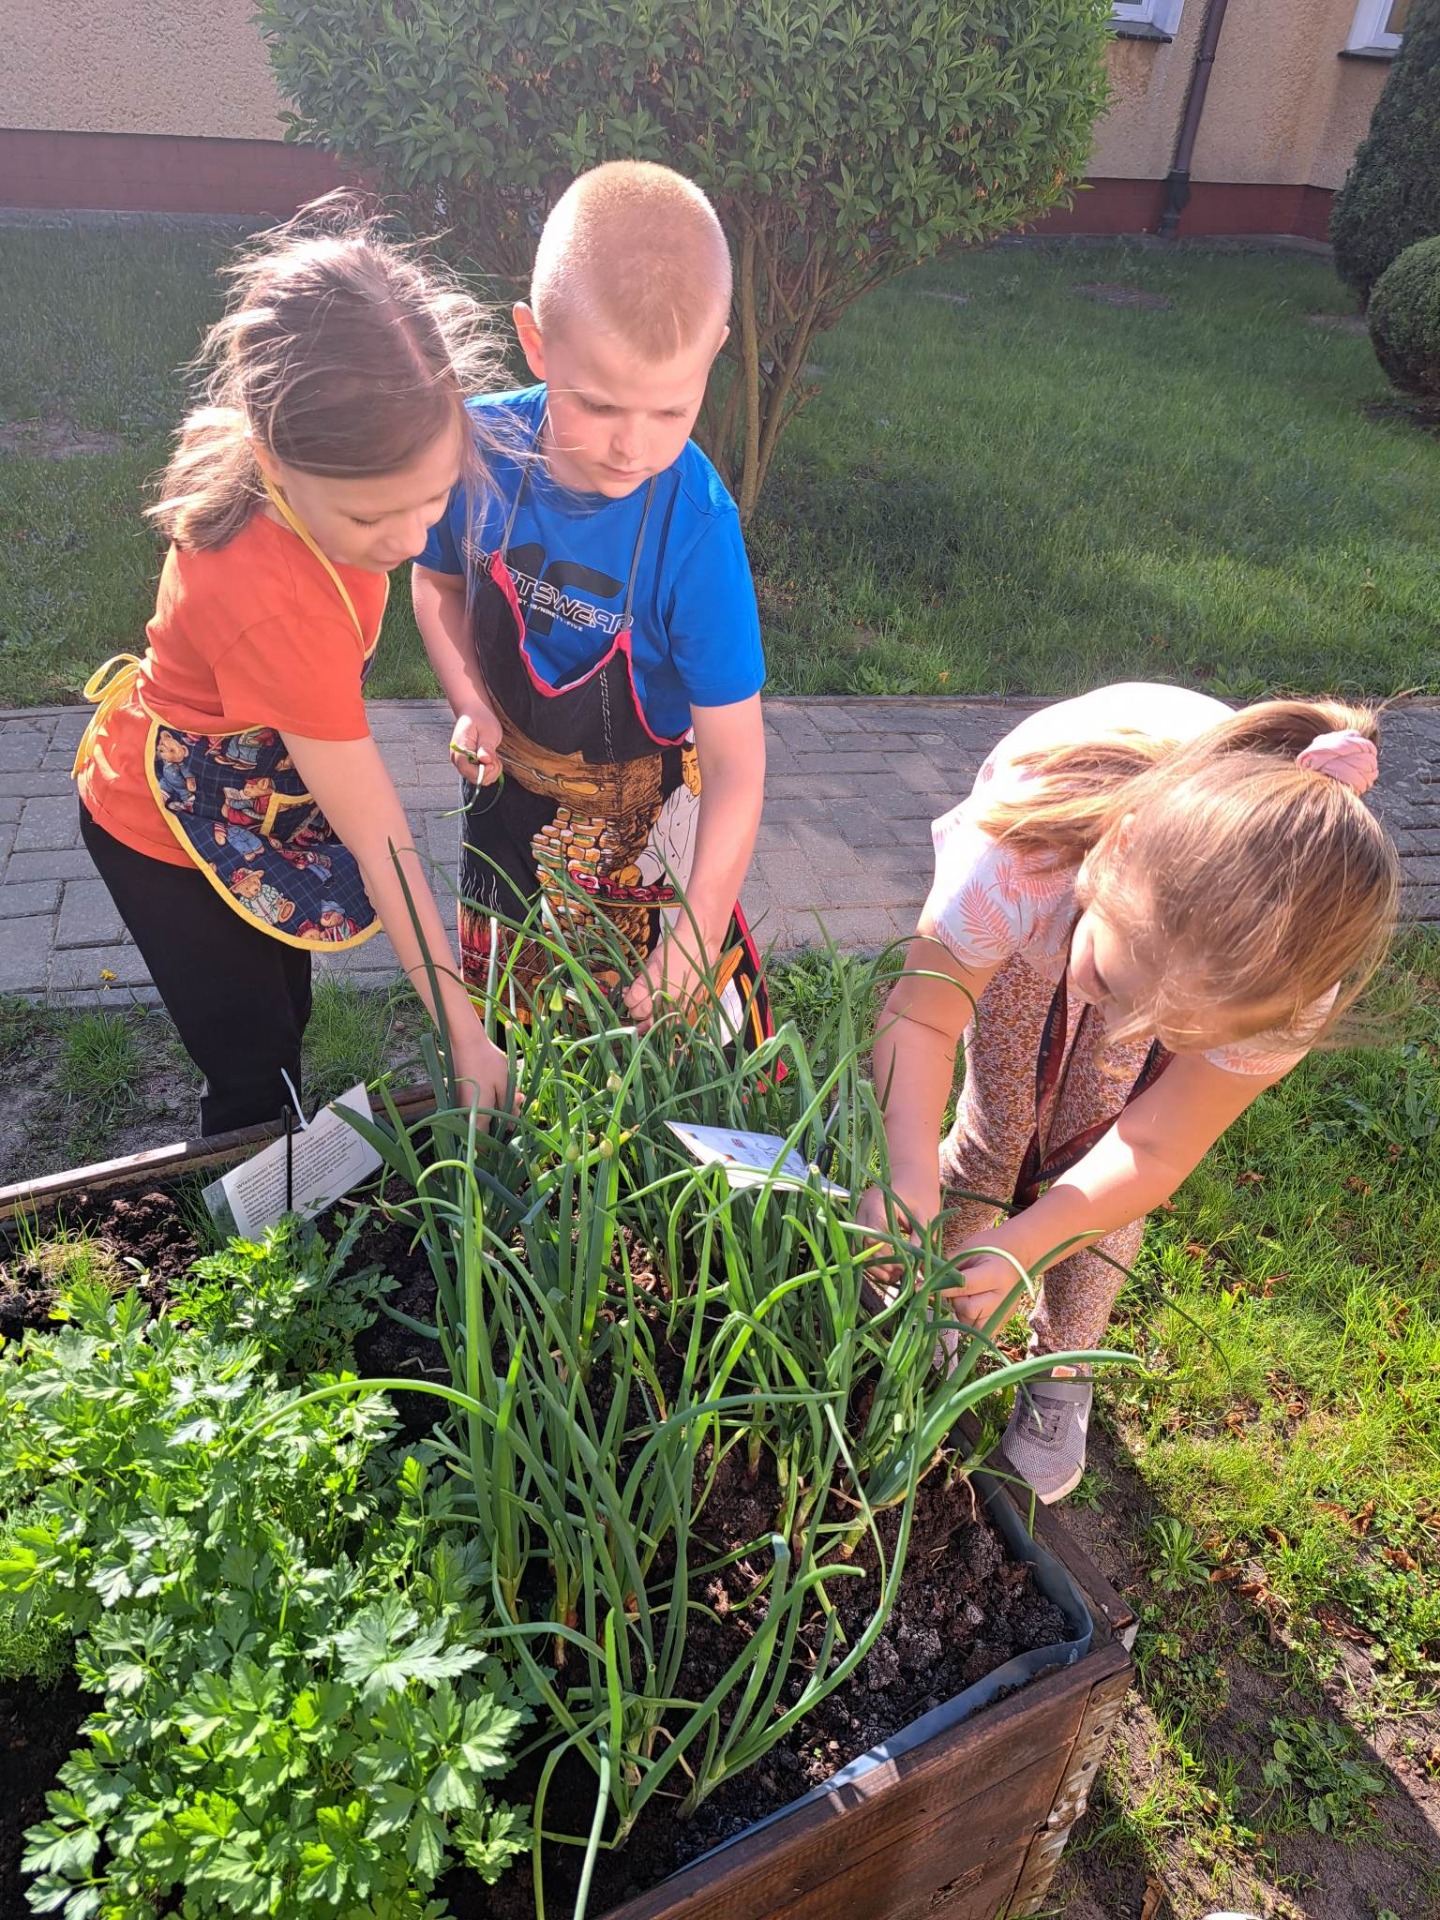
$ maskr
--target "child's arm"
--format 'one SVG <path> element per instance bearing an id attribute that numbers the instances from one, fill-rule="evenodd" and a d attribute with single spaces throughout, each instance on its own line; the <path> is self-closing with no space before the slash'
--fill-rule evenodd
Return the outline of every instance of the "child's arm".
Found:
<path id="1" fill-rule="evenodd" d="M 686 897 L 687 909 L 625 992 L 625 1004 L 643 1031 L 652 1023 L 661 994 L 683 1006 L 721 952 L 753 851 L 763 802 L 765 747 L 760 695 L 730 705 L 692 708 L 692 721 L 702 781 L 695 852 Z M 695 954 L 696 935 L 704 952 Z"/>
<path id="2" fill-rule="evenodd" d="M 1195 1054 L 1175 1056 L 1159 1080 L 1127 1108 L 1084 1158 L 1057 1179 L 1033 1205 L 974 1239 L 973 1244 L 1002 1248 L 1034 1273 L 1074 1249 L 1077 1237 L 1091 1243 L 1139 1219 L 1167 1200 L 1232 1123 L 1285 1072 L 1264 1076 L 1230 1072 Z M 948 1295 L 949 1303 L 963 1318 L 983 1326 L 1015 1283 L 1014 1270 L 1003 1260 L 982 1257 L 966 1269 L 966 1290 Z"/>
<path id="3" fill-rule="evenodd" d="M 403 968 L 437 1025 L 443 1010 L 458 1077 L 469 1084 L 481 1108 L 501 1108 L 505 1103 L 508 1064 L 504 1053 L 490 1040 L 461 979 L 412 832 L 380 752 L 371 737 L 341 742 L 316 740 L 285 733 L 281 736 L 300 776 L 332 827 L 359 863 L 367 892 Z M 432 991 L 426 960 L 435 973 L 438 993 Z"/>
<path id="4" fill-rule="evenodd" d="M 891 991 L 878 1024 L 873 1056 L 872 1078 L 884 1112 L 892 1187 L 915 1227 L 927 1225 L 940 1211 L 939 1142 L 945 1108 L 953 1085 L 956 1049 L 976 1005 L 997 968 L 960 963 L 939 939 L 933 917 L 927 907 L 907 951 L 903 973 Z M 874 1189 L 863 1197 L 858 1215 L 863 1224 L 879 1229 L 885 1226 L 885 1204 Z"/>
<path id="5" fill-rule="evenodd" d="M 450 744 L 464 756 L 463 771 L 482 785 L 498 777 L 501 728 L 480 674 L 466 604 L 466 577 L 433 570 L 417 564 L 412 569 L 412 603 L 416 620 L 428 656 L 457 721 Z"/>

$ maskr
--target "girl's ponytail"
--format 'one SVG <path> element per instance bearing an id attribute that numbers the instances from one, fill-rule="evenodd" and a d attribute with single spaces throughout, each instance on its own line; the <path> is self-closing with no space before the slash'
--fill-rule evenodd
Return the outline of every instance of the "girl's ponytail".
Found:
<path id="1" fill-rule="evenodd" d="M 1361 795 L 1374 771 L 1367 754 L 1362 777 L 1348 776 L 1334 753 L 1308 754 L 1316 740 L 1348 733 L 1375 744 L 1380 730 L 1374 709 L 1326 698 L 1263 701 L 1233 714 L 1184 745 L 1127 732 L 1027 755 L 1025 787 L 991 802 L 978 823 L 1036 864 L 1082 868 L 1076 895 L 1124 937 L 1155 979 L 1153 992 L 1113 1038 L 1149 1030 L 1179 1048 L 1313 1022 L 1313 1008 L 1334 990 L 1318 1039 L 1333 1032 L 1386 954 L 1398 912 L 1399 865 L 1392 841 Z"/>
<path id="2" fill-rule="evenodd" d="M 254 458 L 245 415 L 235 406 L 204 406 L 193 410 L 184 423 L 160 484 L 160 497 L 148 511 L 168 540 L 185 549 L 202 550 L 223 547 L 240 532 L 265 495 L 259 469 Z"/>

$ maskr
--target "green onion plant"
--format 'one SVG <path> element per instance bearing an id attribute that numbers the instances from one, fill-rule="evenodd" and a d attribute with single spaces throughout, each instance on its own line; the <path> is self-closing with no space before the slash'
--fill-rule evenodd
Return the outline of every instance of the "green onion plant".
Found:
<path id="1" fill-rule="evenodd" d="M 731 1046 L 712 1005 L 692 1021 L 670 1012 L 640 1035 L 595 976 L 632 977 L 638 963 L 603 922 L 587 918 L 581 943 L 540 910 L 510 936 L 536 942 L 551 964 L 523 1022 L 511 965 L 496 957 L 482 1013 L 509 1033 L 518 1099 L 514 1112 L 480 1115 L 456 1105 L 444 1034 L 431 1050 L 437 1112 L 407 1124 L 387 1095 L 384 1119 L 362 1126 L 386 1161 L 388 1206 L 412 1225 L 437 1281 L 435 1326 L 408 1323 L 437 1340 L 450 1373 L 438 1436 L 489 1556 L 494 1617 L 485 1632 L 551 1718 L 534 1819 L 538 1911 L 544 1920 L 541 1841 L 568 1840 L 586 1849 L 577 1914 L 583 1915 L 596 1849 L 621 1845 L 646 1805 L 662 1794 L 685 1816 L 722 1782 L 753 1763 L 859 1666 L 890 1616 L 904 1571 L 917 1486 L 939 1464 L 959 1465 L 955 1425 L 970 1408 L 1054 1365 L 1058 1356 L 1006 1364 L 992 1338 L 1030 1282 L 1024 1270 L 988 1330 L 970 1329 L 945 1304 L 961 1281 L 934 1227 L 919 1241 L 859 1227 L 852 1204 L 870 1184 L 887 1193 L 882 1112 L 866 1073 L 877 966 L 847 965 L 842 990 L 807 1039 L 790 1023 L 751 1052 Z M 772 1133 L 799 1152 L 807 1175 L 731 1188 L 721 1167 L 697 1165 L 666 1124 L 671 1119 Z M 687 1637 L 713 1610 L 706 1588 L 742 1560 L 753 1574 L 732 1662 L 705 1691 L 685 1685 Z M 551 1832 L 544 1811 L 556 1768 L 572 1754 L 594 1774 L 598 1808 L 586 1835 Z M 707 1510 L 723 1473 L 771 1501 L 763 1531 L 744 1543 L 717 1538 Z M 876 1564 L 877 1596 L 862 1629 L 846 1632 L 837 1602 L 867 1538 Z M 876 1307 L 865 1305 L 864 1274 L 878 1262 L 899 1267 L 901 1279 Z M 359 1389 L 343 1381 L 316 1389 L 319 1396 Z M 1126 1356 L 1074 1353 L 1077 1365 Z"/>

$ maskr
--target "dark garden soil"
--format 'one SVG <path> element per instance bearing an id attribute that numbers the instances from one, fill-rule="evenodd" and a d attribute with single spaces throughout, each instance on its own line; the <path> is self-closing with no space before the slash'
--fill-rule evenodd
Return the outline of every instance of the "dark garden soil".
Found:
<path id="1" fill-rule="evenodd" d="M 55 1775 L 76 1743 L 79 1724 L 99 1703 L 97 1697 L 81 1693 L 73 1678 L 68 1678 L 46 1691 L 25 1683 L 0 1683 L 0 1920 L 32 1920 L 19 1867 L 26 1829 L 46 1816 L 45 1793 L 55 1785 Z"/>
<path id="2" fill-rule="evenodd" d="M 1064 1617 L 1035 1589 L 1029 1567 L 1011 1560 L 965 1481 L 935 1473 L 924 1483 L 917 1505 L 901 1594 L 890 1624 L 853 1680 L 818 1708 L 762 1761 L 719 1790 L 683 1825 L 677 1819 L 678 1795 L 651 1803 L 622 1852 L 601 1853 L 589 1908 L 597 1916 L 826 1779 L 844 1764 L 1020 1653 L 1064 1640 Z M 0 1842 L 0 1920 L 26 1913 L 18 1870 L 21 1833 L 43 1811 L 43 1798 L 89 1704 L 70 1687 L 48 1694 L 16 1685 L 0 1714 L 3 1761 L 23 1795 L 6 1788 Z M 88 1209 L 75 1196 L 66 1204 L 67 1221 L 86 1224 L 121 1258 L 130 1254 L 152 1269 L 143 1291 L 157 1309 L 165 1301 L 168 1283 L 198 1252 L 186 1208 L 172 1191 L 157 1188 L 132 1199 L 102 1198 Z M 679 1693 L 701 1699 L 733 1660 L 752 1628 L 753 1611 L 744 1604 L 765 1569 L 742 1560 L 708 1583 L 704 1597 L 715 1617 L 691 1632 Z M 778 1500 L 773 1481 L 748 1485 L 738 1452 L 723 1462 L 705 1510 L 705 1542 L 715 1555 L 768 1534 Z M 423 1253 L 411 1250 L 409 1229 L 376 1223 L 357 1250 L 357 1260 L 376 1261 L 400 1282 L 388 1303 L 423 1322 L 433 1318 L 436 1289 Z M 460 1920 L 532 1920 L 534 1896 L 527 1860 L 491 1890 L 460 1870 L 438 1889 Z M 438 1371 L 439 1351 L 409 1329 L 383 1317 L 359 1340 L 356 1365 L 367 1375 L 399 1376 Z M 7 1334 L 43 1320 L 54 1288 L 43 1267 L 12 1247 L 0 1291 Z M 555 1775 L 546 1809 L 547 1830 L 584 1836 L 594 1809 L 594 1776 L 579 1762 Z M 878 1581 L 873 1543 L 865 1539 L 853 1557 L 864 1576 L 841 1583 L 837 1599 L 847 1637 L 859 1635 L 873 1610 Z M 551 1912 L 566 1912 L 581 1862 L 578 1845 L 547 1848 L 546 1897 Z M 397 1394 L 403 1424 L 412 1437 L 430 1430 L 435 1401 Z M 886 1553 L 894 1546 L 898 1514 L 880 1518 Z M 518 1775 L 505 1784 L 521 1795 L 534 1783 Z"/>
<path id="3" fill-rule="evenodd" d="M 43 1325 L 55 1298 L 69 1276 L 72 1251 L 67 1242 L 40 1238 L 67 1229 L 84 1228 L 87 1264 L 102 1271 L 118 1293 L 136 1285 L 152 1309 L 158 1312 L 168 1297 L 170 1281 L 185 1273 L 201 1251 L 191 1221 L 172 1190 L 157 1188 L 130 1195 L 91 1195 L 83 1190 L 66 1197 L 60 1211 L 0 1245 L 0 1336 L 17 1338 L 27 1325 Z"/>
<path id="4" fill-rule="evenodd" d="M 683 1824 L 676 1818 L 682 1789 L 646 1809 L 623 1850 L 599 1856 L 589 1911 L 601 1915 L 829 1778 L 836 1770 L 1022 1652 L 1058 1642 L 1068 1631 L 1058 1610 L 1035 1591 L 1029 1568 L 1012 1561 L 963 1480 L 946 1484 L 938 1474 L 920 1490 L 904 1579 L 889 1631 L 878 1640 L 853 1681 L 823 1702 L 756 1765 L 719 1789 Z M 683 1696 L 701 1698 L 735 1656 L 747 1631 L 732 1604 L 755 1571 L 741 1561 L 733 1580 L 713 1581 L 707 1595 L 720 1618 L 705 1631 L 691 1630 L 679 1690 Z M 492 1890 L 457 1874 L 443 1888 L 460 1920 L 530 1920 L 536 1909 L 528 1859 Z M 738 1466 L 729 1486 L 717 1488 L 706 1510 L 711 1543 L 748 1540 L 769 1526 L 771 1507 L 739 1484 Z M 594 1812 L 594 1776 L 581 1766 L 557 1775 L 546 1807 L 546 1829 L 584 1836 Z M 546 1900 L 549 1911 L 567 1912 L 578 1876 L 580 1848 L 554 1845 L 546 1850 Z M 872 1554 L 860 1551 L 856 1563 L 872 1562 L 867 1578 L 846 1584 L 839 1604 L 848 1634 L 859 1635 L 877 1597 Z M 893 1541 L 894 1522 L 881 1530 Z"/>

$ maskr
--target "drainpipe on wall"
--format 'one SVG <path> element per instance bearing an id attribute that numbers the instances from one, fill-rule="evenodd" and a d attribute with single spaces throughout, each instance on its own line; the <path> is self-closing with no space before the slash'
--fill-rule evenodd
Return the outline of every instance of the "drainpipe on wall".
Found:
<path id="1" fill-rule="evenodd" d="M 1171 169 L 1165 181 L 1165 201 L 1158 229 L 1159 237 L 1174 238 L 1184 209 L 1190 198 L 1190 165 L 1229 0 L 1209 0 L 1189 81 Z"/>

